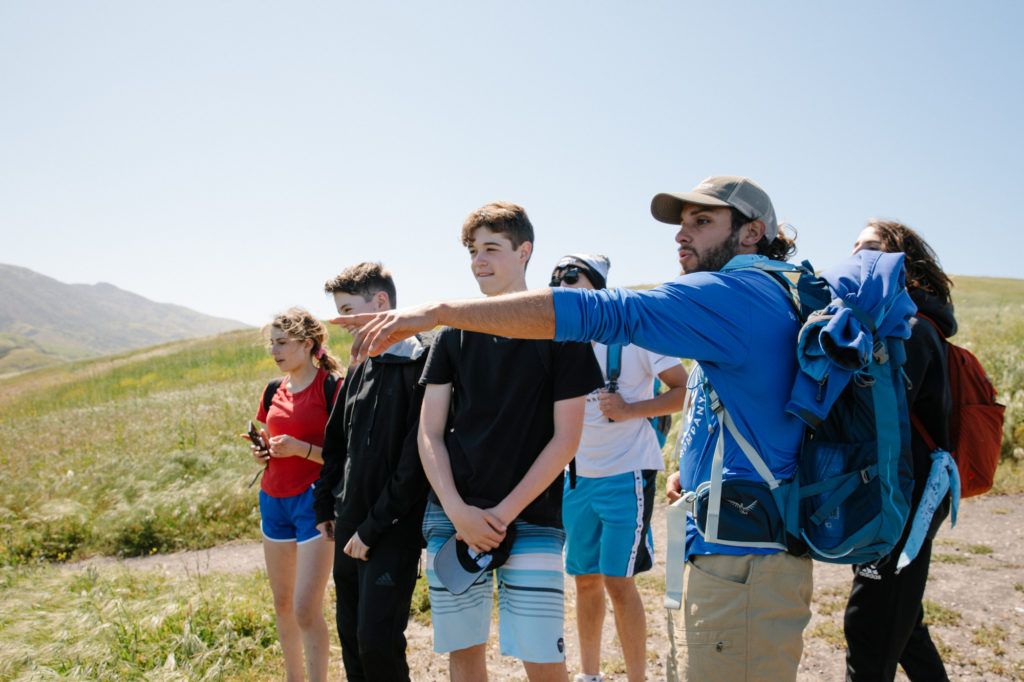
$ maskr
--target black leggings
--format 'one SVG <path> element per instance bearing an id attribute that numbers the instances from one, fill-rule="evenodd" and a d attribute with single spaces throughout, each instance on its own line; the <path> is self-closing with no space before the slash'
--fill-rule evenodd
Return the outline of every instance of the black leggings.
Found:
<path id="1" fill-rule="evenodd" d="M 406 640 L 404 633 L 409 617 L 412 593 L 416 583 L 420 551 L 419 547 L 409 548 L 407 539 L 403 544 L 386 537 L 370 549 L 367 562 L 345 555 L 343 548 L 349 537 L 340 537 L 336 539 L 334 574 L 337 598 L 337 624 L 347 678 L 352 681 L 408 682 L 410 678 L 406 655 Z"/>

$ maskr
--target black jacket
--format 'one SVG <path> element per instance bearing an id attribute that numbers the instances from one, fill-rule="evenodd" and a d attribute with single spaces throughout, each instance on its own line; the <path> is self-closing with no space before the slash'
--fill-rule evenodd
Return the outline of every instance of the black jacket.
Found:
<path id="1" fill-rule="evenodd" d="M 428 486 L 420 461 L 416 439 L 421 404 L 424 390 L 419 381 L 433 335 L 424 334 L 395 345 L 383 354 L 351 367 L 326 428 L 323 449 L 324 464 L 314 488 L 314 507 L 317 523 L 334 519 L 336 542 L 345 543 L 356 530 L 364 543 L 372 547 L 388 532 L 401 542 L 418 547 L 423 545 L 421 526 Z"/>
<path id="2" fill-rule="evenodd" d="M 907 357 L 905 369 L 909 383 L 907 396 L 909 409 L 916 415 L 937 445 L 949 450 L 949 418 L 952 400 L 949 387 L 946 346 L 942 337 L 928 320 L 916 317 L 911 319 L 911 336 L 906 343 Z M 951 304 L 945 304 L 920 289 L 911 289 L 909 293 L 918 307 L 918 315 L 923 315 L 934 322 L 947 337 L 956 333 L 957 325 Z M 915 428 L 911 427 L 915 482 L 913 498 L 913 510 L 917 509 L 931 466 L 931 450 Z M 933 537 L 935 532 L 948 513 L 949 497 L 934 515 L 929 536 Z"/>

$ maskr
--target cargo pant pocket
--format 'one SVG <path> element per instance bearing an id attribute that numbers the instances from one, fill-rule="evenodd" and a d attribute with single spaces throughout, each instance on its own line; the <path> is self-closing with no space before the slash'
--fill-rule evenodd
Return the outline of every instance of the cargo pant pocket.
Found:
<path id="1" fill-rule="evenodd" d="M 749 588 L 744 582 L 749 571 L 749 564 L 744 565 L 745 557 L 725 557 L 720 555 L 711 557 L 696 557 L 687 562 L 684 573 L 683 609 L 677 616 L 676 640 L 680 659 L 678 668 L 684 680 L 746 680 L 748 653 L 748 614 Z"/>

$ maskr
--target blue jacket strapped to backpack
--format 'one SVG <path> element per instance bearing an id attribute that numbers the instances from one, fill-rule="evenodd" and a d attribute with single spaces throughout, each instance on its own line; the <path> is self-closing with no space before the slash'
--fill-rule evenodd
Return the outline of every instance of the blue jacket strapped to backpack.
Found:
<path id="1" fill-rule="evenodd" d="M 907 339 L 910 335 L 909 320 L 916 311 L 916 306 L 905 288 L 904 258 L 902 253 L 885 253 L 864 250 L 835 267 L 821 274 L 836 296 L 819 315 L 810 316 L 799 334 L 797 352 L 801 371 L 795 380 L 787 411 L 814 427 L 825 417 L 849 381 L 866 367 L 875 350 L 875 339 L 894 338 Z"/>

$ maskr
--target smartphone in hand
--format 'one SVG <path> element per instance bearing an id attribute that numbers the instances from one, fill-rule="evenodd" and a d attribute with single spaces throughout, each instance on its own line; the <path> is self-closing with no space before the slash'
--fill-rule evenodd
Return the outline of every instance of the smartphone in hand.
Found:
<path id="1" fill-rule="evenodd" d="M 266 444 L 262 438 L 259 431 L 250 419 L 248 427 L 248 435 L 251 442 L 261 450 L 268 450 Z"/>

